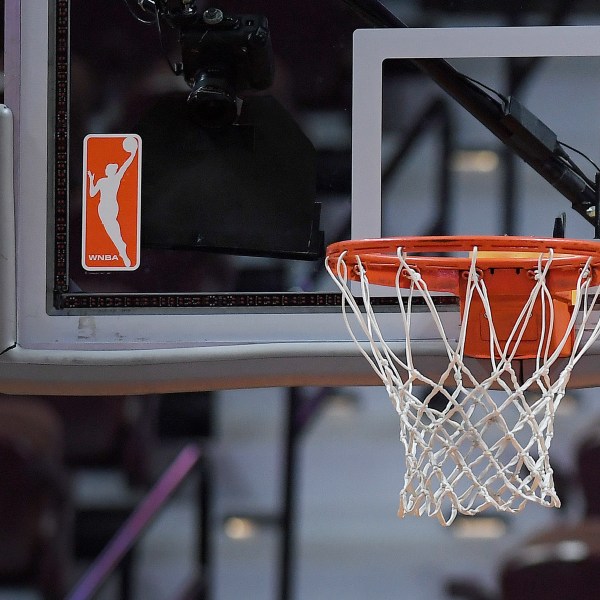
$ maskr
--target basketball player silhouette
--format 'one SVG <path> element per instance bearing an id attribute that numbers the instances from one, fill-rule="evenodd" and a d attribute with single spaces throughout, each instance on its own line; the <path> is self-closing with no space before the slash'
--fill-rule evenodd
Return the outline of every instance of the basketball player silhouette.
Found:
<path id="1" fill-rule="evenodd" d="M 90 171 L 88 171 L 90 197 L 95 197 L 99 191 L 100 197 L 98 208 L 98 214 L 103 226 L 117 250 L 126 268 L 132 265 L 128 256 L 126 244 L 122 237 L 120 225 L 117 218 L 119 213 L 118 194 L 122 178 L 133 161 L 138 148 L 137 140 L 133 137 L 126 137 L 123 141 L 123 147 L 125 151 L 129 152 L 129 156 L 120 167 L 116 164 L 112 163 L 105 165 L 105 176 L 94 183 L 95 175 Z"/>

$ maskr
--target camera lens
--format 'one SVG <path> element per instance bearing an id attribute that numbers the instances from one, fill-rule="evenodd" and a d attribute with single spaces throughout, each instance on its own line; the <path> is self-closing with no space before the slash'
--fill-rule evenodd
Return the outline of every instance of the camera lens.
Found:
<path id="1" fill-rule="evenodd" d="M 197 74 L 194 80 L 194 84 L 188 98 L 188 103 L 192 109 L 193 118 L 201 125 L 205 127 L 220 127 L 233 124 L 237 117 L 237 101 L 234 87 L 224 73 L 211 73 L 203 71 Z"/>

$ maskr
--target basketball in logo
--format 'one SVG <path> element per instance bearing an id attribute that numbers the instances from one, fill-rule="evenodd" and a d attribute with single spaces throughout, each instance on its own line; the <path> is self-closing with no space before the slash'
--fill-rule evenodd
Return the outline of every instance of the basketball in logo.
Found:
<path id="1" fill-rule="evenodd" d="M 95 135 L 85 137 L 83 152 L 84 156 L 83 189 L 82 265 L 87 270 L 135 270 L 139 267 L 140 231 L 141 167 L 141 138 L 134 134 Z"/>

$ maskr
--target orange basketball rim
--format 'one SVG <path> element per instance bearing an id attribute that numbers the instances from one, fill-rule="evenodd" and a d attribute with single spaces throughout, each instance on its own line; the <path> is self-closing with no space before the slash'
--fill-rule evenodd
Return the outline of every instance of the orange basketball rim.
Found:
<path id="1" fill-rule="evenodd" d="M 421 236 L 343 241 L 330 245 L 327 250 L 328 267 L 335 272 L 341 259 L 345 262 L 347 279 L 358 281 L 366 275 L 370 284 L 411 289 L 419 279 L 430 291 L 450 293 L 459 298 L 461 315 L 467 314 L 465 354 L 472 357 L 491 357 L 490 316 L 493 320 L 494 334 L 499 342 L 514 346 L 504 349 L 515 358 L 532 358 L 538 354 L 541 331 L 551 331 L 548 351 L 552 353 L 560 346 L 560 356 L 569 356 L 572 350 L 574 332 L 570 324 L 573 312 L 573 294 L 584 277 L 590 287 L 600 285 L 600 242 L 569 239 L 507 236 Z M 517 337 L 513 335 L 515 324 L 527 303 L 531 301 L 527 324 Z M 531 302 L 532 293 L 541 276 L 550 298 L 541 295 Z M 471 294 L 474 278 L 478 287 L 486 289 L 486 301 L 478 294 Z M 552 302 L 552 310 L 547 310 L 546 301 Z"/>

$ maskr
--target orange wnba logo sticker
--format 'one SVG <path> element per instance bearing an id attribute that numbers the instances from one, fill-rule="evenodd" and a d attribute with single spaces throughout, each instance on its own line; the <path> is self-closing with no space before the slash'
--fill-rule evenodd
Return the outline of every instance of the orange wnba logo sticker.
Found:
<path id="1" fill-rule="evenodd" d="M 84 141 L 83 193 L 82 264 L 86 270 L 135 270 L 139 267 L 140 244 L 141 167 L 141 138 L 134 134 L 87 135 Z"/>

